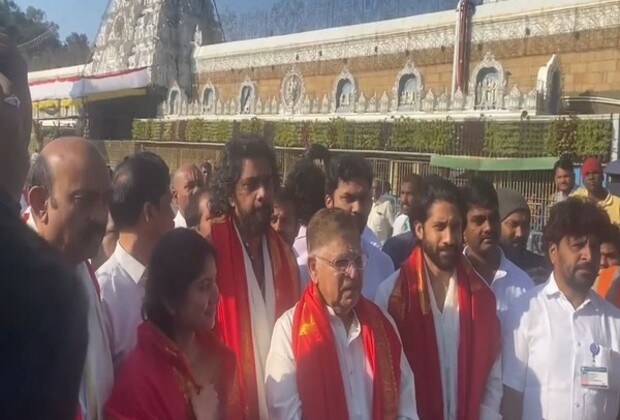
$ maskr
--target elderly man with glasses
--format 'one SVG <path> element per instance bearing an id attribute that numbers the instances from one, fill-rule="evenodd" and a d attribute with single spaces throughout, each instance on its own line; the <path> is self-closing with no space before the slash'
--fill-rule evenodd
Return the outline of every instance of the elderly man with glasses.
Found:
<path id="1" fill-rule="evenodd" d="M 362 296 L 363 275 L 367 261 L 361 245 L 361 237 L 355 216 L 340 209 L 322 209 L 311 219 L 307 232 L 309 257 L 308 264 L 311 280 L 297 305 L 282 315 L 275 325 L 271 346 L 266 365 L 266 385 L 269 414 L 272 419 L 308 419 L 345 418 L 366 419 L 418 419 L 416 407 L 413 374 L 405 358 L 396 329 L 376 305 Z"/>

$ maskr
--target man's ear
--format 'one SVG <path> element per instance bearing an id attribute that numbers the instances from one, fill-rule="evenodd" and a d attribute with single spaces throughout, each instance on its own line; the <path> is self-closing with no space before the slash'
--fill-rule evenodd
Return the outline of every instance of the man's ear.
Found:
<path id="1" fill-rule="evenodd" d="M 156 210 L 155 206 L 151 203 L 149 202 L 145 202 L 142 209 L 142 214 L 146 222 L 148 223 L 154 219 L 156 214 Z"/>
<path id="2" fill-rule="evenodd" d="M 552 265 L 555 265 L 557 261 L 558 255 L 558 244 L 553 243 L 549 243 L 548 252 L 548 256 L 550 261 Z"/>
<path id="3" fill-rule="evenodd" d="M 422 240 L 424 236 L 423 229 L 423 224 L 418 220 L 417 219 L 414 223 L 414 231 L 418 240 L 420 241 Z"/>
<path id="4" fill-rule="evenodd" d="M 31 207 L 32 211 L 32 216 L 37 218 L 43 223 L 47 223 L 49 215 L 48 216 L 49 195 L 45 188 L 38 186 L 31 188 L 28 194 L 28 201 Z"/>
<path id="5" fill-rule="evenodd" d="M 178 206 L 178 194 L 177 190 L 173 187 L 171 187 L 171 193 L 172 203 L 173 203 Z"/>
<path id="6" fill-rule="evenodd" d="M 318 283 L 317 268 L 317 260 L 316 258 L 312 256 L 308 256 L 307 265 L 310 276 L 310 280 L 316 285 Z"/>
<path id="7" fill-rule="evenodd" d="M 325 204 L 327 208 L 333 208 L 334 206 L 334 202 L 333 197 L 329 196 L 331 195 L 326 195 L 325 198 Z"/>

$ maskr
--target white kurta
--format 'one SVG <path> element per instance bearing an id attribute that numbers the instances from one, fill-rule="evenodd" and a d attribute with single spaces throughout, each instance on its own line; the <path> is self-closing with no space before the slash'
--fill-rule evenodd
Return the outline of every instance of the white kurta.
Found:
<path id="1" fill-rule="evenodd" d="M 348 332 L 345 328 L 343 322 L 337 317 L 332 309 L 328 307 L 329 320 L 337 350 L 339 365 L 344 387 L 344 396 L 334 396 L 334 398 L 345 397 L 350 419 L 361 420 L 372 420 L 372 406 L 373 384 L 372 370 L 364 349 L 359 320 L 356 316 Z M 296 364 L 292 348 L 292 325 L 295 307 L 282 314 L 276 323 L 266 366 L 266 384 L 269 410 L 272 420 L 299 420 L 303 418 L 301 400 L 297 389 Z M 416 406 L 414 376 L 404 355 L 401 351 L 401 378 L 399 404 L 397 419 L 418 419 Z"/>
<path id="2" fill-rule="evenodd" d="M 248 290 L 248 297 L 250 310 L 253 348 L 260 415 L 261 420 L 268 420 L 269 416 L 266 401 L 264 378 L 265 378 L 265 367 L 275 320 L 275 299 L 274 276 L 267 241 L 264 236 L 262 240 L 263 258 L 265 270 L 264 276 L 265 280 L 265 297 L 264 299 L 253 269 L 250 257 L 242 245 Z M 243 240 L 235 226 L 238 239 L 243 245 Z"/>
<path id="3" fill-rule="evenodd" d="M 85 367 L 83 373 L 79 396 L 79 401 L 85 420 L 103 419 L 103 408 L 111 392 L 114 382 L 114 370 L 108 341 L 105 329 L 102 311 L 98 295 L 92 278 L 85 263 L 78 265 L 76 270 L 85 287 L 89 301 L 88 318 L 88 330 L 89 336 Z"/>
<path id="4" fill-rule="evenodd" d="M 440 313 L 430 283 L 429 275 L 426 276 L 429 289 L 436 333 L 441 373 L 445 420 L 455 420 L 458 406 L 458 356 L 460 325 L 458 305 L 458 290 L 455 276 L 451 278 L 445 300 L 443 313 Z M 480 410 L 480 420 L 502 420 L 499 412 L 503 391 L 501 364 L 501 357 L 499 354 L 487 380 L 485 393 Z M 389 301 L 400 272 L 400 268 L 381 284 L 377 292 L 375 302 L 387 315 Z M 425 345 L 420 342 L 420 346 Z"/>

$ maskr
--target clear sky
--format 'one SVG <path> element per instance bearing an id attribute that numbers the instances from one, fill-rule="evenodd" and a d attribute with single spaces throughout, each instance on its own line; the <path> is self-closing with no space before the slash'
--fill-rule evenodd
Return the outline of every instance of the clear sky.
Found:
<path id="1" fill-rule="evenodd" d="M 92 43 L 98 30 L 101 19 L 107 6 L 108 0 L 13 0 L 24 10 L 29 6 L 33 6 L 42 10 L 46 13 L 48 20 L 56 22 L 59 26 L 60 37 L 63 39 L 72 32 L 85 33 Z M 229 7 L 235 10 L 251 7 L 263 7 L 272 5 L 275 0 L 217 0 L 217 5 L 220 10 L 225 7 Z"/>

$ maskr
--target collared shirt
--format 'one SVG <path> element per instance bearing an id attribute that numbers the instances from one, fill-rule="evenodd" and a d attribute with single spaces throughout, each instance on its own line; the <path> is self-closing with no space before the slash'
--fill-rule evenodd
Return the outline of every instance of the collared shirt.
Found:
<path id="1" fill-rule="evenodd" d="M 496 300 L 497 315 L 503 326 L 504 318 L 510 304 L 528 290 L 536 286 L 529 275 L 505 257 L 505 254 L 500 250 L 501 257 L 499 266 L 495 273 L 494 278 L 490 286 L 495 296 Z M 467 257 L 467 246 L 462 253 Z"/>
<path id="2" fill-rule="evenodd" d="M 373 386 L 372 369 L 365 351 L 361 334 L 361 326 L 356 315 L 348 332 L 341 319 L 337 317 L 331 308 L 327 307 L 330 325 L 333 332 L 349 415 L 351 420 L 372 420 L 372 402 Z M 276 323 L 266 364 L 266 374 L 265 378 L 270 415 L 272 420 L 298 420 L 303 418 L 301 402 L 297 389 L 296 364 L 292 346 L 292 326 L 295 307 L 282 314 Z M 415 388 L 413 374 L 403 352 L 401 352 L 401 377 L 398 419 L 418 419 L 415 398 Z"/>
<path id="3" fill-rule="evenodd" d="M 361 246 L 368 259 L 366 266 L 363 273 L 363 284 L 362 293 L 368 300 L 374 300 L 375 295 L 378 287 L 388 276 L 394 272 L 394 267 L 390 257 L 379 249 L 375 247 L 362 237 Z M 306 253 L 305 258 L 299 257 L 297 260 L 299 265 L 300 271 L 301 290 L 304 290 L 310 281 L 310 274 L 307 266 L 308 256 Z"/>
<path id="4" fill-rule="evenodd" d="M 392 237 L 405 233 L 410 232 L 411 230 L 410 221 L 409 216 L 403 214 L 399 214 L 394 221 L 393 228 Z"/>
<path id="5" fill-rule="evenodd" d="M 460 332 L 460 321 L 455 322 L 454 313 L 458 314 L 455 319 L 459 320 L 457 287 L 455 279 L 450 279 L 450 285 L 444 303 L 444 314 L 439 321 L 434 317 L 438 309 L 430 283 L 429 275 L 427 281 L 432 305 L 442 379 L 442 388 L 445 420 L 456 420 L 456 410 L 458 406 L 458 352 Z M 502 371 L 501 356 L 497 357 L 487 380 L 485 392 L 480 409 L 480 420 L 502 420 L 499 411 L 503 393 L 502 384 Z M 400 268 L 381 284 L 377 291 L 375 303 L 388 315 L 389 300 L 400 274 Z M 451 294 L 456 296 L 449 298 Z"/>
<path id="6" fill-rule="evenodd" d="M 306 235 L 307 227 L 302 225 L 299 229 L 298 233 L 293 245 L 296 255 L 298 266 L 301 266 L 302 261 L 307 261 L 307 253 L 308 255 L 307 246 L 307 240 Z"/>
<path id="7" fill-rule="evenodd" d="M 177 213 L 174 219 L 174 224 L 175 228 L 187 228 L 187 224 L 185 219 L 183 215 L 182 215 L 180 211 L 177 211 Z"/>
<path id="8" fill-rule="evenodd" d="M 561 191 L 558 191 L 551 196 L 550 201 L 551 205 L 553 205 L 564 201 L 576 191 L 576 187 L 572 187 L 574 188 L 568 193 L 565 193 Z"/>
<path id="9" fill-rule="evenodd" d="M 99 269 L 96 274 L 100 287 L 105 326 L 109 339 L 111 353 L 116 371 L 134 348 L 137 341 L 137 328 L 142 322 L 142 303 L 144 295 L 144 279 L 145 267 L 132 256 L 124 250 L 120 243 L 117 243 L 114 253 Z"/>
<path id="10" fill-rule="evenodd" d="M 382 249 L 382 244 L 380 240 L 374 232 L 366 226 L 363 232 L 362 233 L 362 239 L 366 240 L 369 243 L 378 249 Z"/>
<path id="11" fill-rule="evenodd" d="M 617 225 L 620 225 L 620 197 L 614 195 L 608 192 L 608 193 L 605 199 L 597 202 L 598 206 L 606 212 L 609 216 L 611 222 Z M 589 193 L 586 188 L 580 187 L 571 194 L 574 196 L 578 197 L 582 197 L 589 198 Z"/>
<path id="12" fill-rule="evenodd" d="M 381 198 L 373 203 L 367 222 L 367 225 L 370 230 L 374 232 L 382 244 L 390 237 L 395 217 L 393 204 L 390 200 Z"/>
<path id="13" fill-rule="evenodd" d="M 523 419 L 604 420 L 615 420 L 618 414 L 620 398 L 620 311 L 593 291 L 589 292 L 586 301 L 576 310 L 560 290 L 553 274 L 547 282 L 528 291 L 509 308 L 506 319 L 507 327 L 503 329 L 503 380 L 505 385 L 524 394 Z M 600 345 L 600 353 L 595 360 L 596 366 L 609 368 L 609 390 L 588 389 L 581 386 L 581 366 L 592 366 L 593 362 L 590 348 L 592 344 Z"/>

